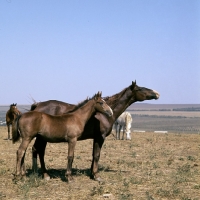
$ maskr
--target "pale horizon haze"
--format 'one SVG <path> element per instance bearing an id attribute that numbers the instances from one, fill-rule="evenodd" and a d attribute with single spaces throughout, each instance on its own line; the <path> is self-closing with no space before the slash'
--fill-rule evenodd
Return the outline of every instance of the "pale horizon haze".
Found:
<path id="1" fill-rule="evenodd" d="M 43 101 L 54 99 L 75 104 L 102 90 L 102 96 L 111 96 L 119 92 L 136 80 L 138 85 L 159 91 L 161 97 L 157 100 L 146 101 L 142 103 L 163 104 L 200 104 L 200 0 L 194 0 L 110 0 L 95 1 L 67 0 L 38 0 L 32 1 L 0 0 L 0 84 L 1 88 L 0 99 L 0 105 L 9 105 L 13 103 L 22 104 L 33 104 L 32 98 L 36 101 Z"/>

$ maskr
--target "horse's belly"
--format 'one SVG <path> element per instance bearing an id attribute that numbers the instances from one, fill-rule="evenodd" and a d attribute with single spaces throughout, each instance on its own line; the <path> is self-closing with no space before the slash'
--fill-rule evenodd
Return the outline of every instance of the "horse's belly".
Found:
<path id="1" fill-rule="evenodd" d="M 66 136 L 65 132 L 54 132 L 50 131 L 52 132 L 48 132 L 42 131 L 44 132 L 37 133 L 46 141 L 52 143 L 66 142 L 68 141 L 68 137 Z"/>

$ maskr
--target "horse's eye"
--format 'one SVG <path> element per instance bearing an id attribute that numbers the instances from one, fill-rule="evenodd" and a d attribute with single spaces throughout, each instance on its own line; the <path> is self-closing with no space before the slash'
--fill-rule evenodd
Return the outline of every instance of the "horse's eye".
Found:
<path id="1" fill-rule="evenodd" d="M 100 105 L 103 105 L 103 102 L 99 102 Z"/>

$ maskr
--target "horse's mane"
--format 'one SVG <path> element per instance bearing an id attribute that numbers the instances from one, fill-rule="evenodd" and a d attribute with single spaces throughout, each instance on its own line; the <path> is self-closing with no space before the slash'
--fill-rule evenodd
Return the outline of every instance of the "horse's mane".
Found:
<path id="1" fill-rule="evenodd" d="M 109 106 L 113 109 L 117 106 L 118 102 L 118 99 L 120 99 L 122 95 L 123 96 L 125 92 L 126 94 L 126 92 L 129 87 L 128 87 L 126 88 L 125 88 L 120 92 L 112 96 L 108 96 L 103 98 Z"/>
<path id="2" fill-rule="evenodd" d="M 92 95 L 94 96 L 90 98 L 88 97 L 84 100 L 78 103 L 74 109 L 69 111 L 63 114 L 65 114 L 70 113 L 75 111 L 84 105 L 90 100 L 94 98 L 95 95 Z"/>

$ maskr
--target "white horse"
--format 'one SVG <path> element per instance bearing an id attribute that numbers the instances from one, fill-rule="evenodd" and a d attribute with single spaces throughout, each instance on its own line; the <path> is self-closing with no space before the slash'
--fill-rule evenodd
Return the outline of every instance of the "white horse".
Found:
<path id="1" fill-rule="evenodd" d="M 115 125 L 116 133 L 116 139 L 119 140 L 120 140 L 120 133 L 122 128 L 123 128 L 123 132 L 122 141 L 124 138 L 124 134 L 126 131 L 126 138 L 127 140 L 131 140 L 131 137 L 130 132 L 131 134 L 130 128 L 131 130 L 132 117 L 130 113 L 128 112 L 123 112 L 116 121 L 114 125 Z"/>

